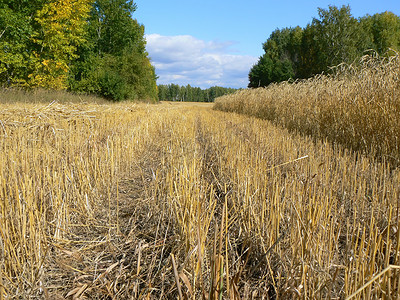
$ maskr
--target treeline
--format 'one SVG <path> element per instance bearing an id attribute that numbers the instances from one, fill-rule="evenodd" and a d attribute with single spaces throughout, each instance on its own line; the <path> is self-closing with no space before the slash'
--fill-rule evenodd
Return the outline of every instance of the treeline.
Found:
<path id="1" fill-rule="evenodd" d="M 177 101 L 200 102 L 213 102 L 215 98 L 225 95 L 234 93 L 238 89 L 231 88 L 227 88 L 216 86 L 211 87 L 207 89 L 202 89 L 198 87 L 193 87 L 189 85 L 184 86 L 180 86 L 176 84 L 170 84 L 166 85 L 158 85 L 158 96 L 159 100 L 168 101 Z"/>
<path id="2" fill-rule="evenodd" d="M 284 81 L 290 79 L 308 78 L 323 72 L 330 72 L 330 67 L 345 63 L 350 64 L 364 55 L 366 50 L 372 49 L 380 55 L 385 55 L 389 49 L 400 50 L 400 17 L 390 12 L 385 12 L 371 16 L 367 15 L 358 19 L 352 17 L 350 6 L 344 6 L 340 8 L 330 5 L 328 9 L 318 9 L 320 18 L 315 18 L 304 28 L 299 27 L 278 29 L 274 31 L 263 45 L 264 55 L 260 57 L 258 63 L 252 67 L 249 73 L 249 87 L 266 86 L 270 83 Z"/>
<path id="3" fill-rule="evenodd" d="M 132 15 L 136 9 L 136 4 L 130 0 L 86 0 L 74 1 L 52 0 L 2 0 L 0 4 L 0 85 L 7 87 L 15 86 L 28 88 L 65 89 L 81 93 L 96 94 L 114 100 L 135 99 L 157 100 L 156 75 L 145 48 L 144 28 Z"/>

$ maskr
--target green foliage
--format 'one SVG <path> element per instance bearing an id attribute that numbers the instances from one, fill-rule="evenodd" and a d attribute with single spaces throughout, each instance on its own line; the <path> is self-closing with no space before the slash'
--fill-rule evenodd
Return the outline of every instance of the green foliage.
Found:
<path id="1" fill-rule="evenodd" d="M 258 63 L 251 69 L 249 76 L 250 82 L 249 86 L 252 87 L 266 86 L 272 82 L 277 82 L 285 80 L 295 77 L 297 70 L 299 57 L 298 54 L 301 46 L 302 30 L 299 26 L 295 28 L 290 28 L 278 29 L 273 32 L 268 40 L 262 45 L 265 53 L 260 59 Z"/>
<path id="2" fill-rule="evenodd" d="M 42 0 L 3 0 L 0 4 L 0 84 L 8 86 L 41 87 L 52 89 L 69 89 L 75 92 L 100 95 L 113 100 L 136 99 L 155 101 L 157 97 L 156 75 L 145 48 L 144 27 L 131 17 L 136 9 L 136 4 L 130 0 L 84 0 L 80 1 Z"/>
<path id="3" fill-rule="evenodd" d="M 68 70 L 68 66 L 75 57 L 77 48 L 83 41 L 85 21 L 93 0 L 73 1 L 49 0 L 36 0 L 32 1 L 19 0 L 15 1 L 3 1 L 0 5 L 0 84 L 15 85 L 30 87 L 40 87 L 60 89 L 66 88 Z"/>
<path id="4" fill-rule="evenodd" d="M 23 1 L 3 0 L 0 6 L 0 84 L 14 84 L 26 80 L 29 70 L 27 63 L 31 57 L 29 50 L 33 45 L 30 37 L 34 31 L 35 25 L 30 16 L 35 11 L 28 9 L 36 6 L 36 1 L 31 1 L 31 5 L 27 5 L 29 1 Z"/>
<path id="5" fill-rule="evenodd" d="M 318 9 L 320 19 L 314 19 L 312 24 L 316 29 L 314 38 L 316 42 L 315 46 L 318 47 L 316 62 L 317 62 L 319 71 L 328 71 L 328 67 L 337 65 L 343 62 L 350 63 L 358 57 L 360 53 L 357 48 L 361 41 L 358 35 L 359 31 L 358 21 L 351 15 L 350 6 L 342 6 L 340 9 L 334 6 L 329 6 L 329 10 Z"/>
<path id="6" fill-rule="evenodd" d="M 89 35 L 89 39 L 93 46 L 92 50 L 97 53 L 106 53 L 120 56 L 126 47 L 138 47 L 139 52 L 145 52 L 144 27 L 140 25 L 131 17 L 136 10 L 136 5 L 130 0 L 96 0 L 90 14 L 88 31 Z"/>
<path id="7" fill-rule="evenodd" d="M 33 41 L 40 47 L 40 51 L 33 51 L 34 61 L 34 72 L 27 77 L 29 78 L 28 85 L 35 87 L 40 87 L 56 89 L 66 89 L 69 65 L 77 56 L 76 52 L 78 46 L 85 42 L 84 36 L 86 19 L 93 1 L 91 0 L 72 1 L 56 0 L 52 0 L 46 2 L 35 14 L 35 19 L 40 28 L 32 37 Z"/>
<path id="8" fill-rule="evenodd" d="M 323 72 L 328 73 L 332 67 L 344 63 L 350 64 L 357 60 L 369 49 L 373 49 L 381 55 L 385 54 L 389 49 L 400 50 L 400 18 L 393 13 L 387 12 L 364 17 L 357 20 L 353 17 L 349 6 L 344 6 L 340 8 L 330 5 L 327 9 L 318 9 L 319 18 L 315 18 L 303 29 L 299 27 L 279 29 L 275 30 L 263 45 L 264 54 L 249 72 L 249 87 L 266 86 L 273 82 L 278 82 L 291 79 L 306 78 Z"/>
<path id="9" fill-rule="evenodd" d="M 151 64 L 145 49 L 146 42 L 144 38 L 144 27 L 131 17 L 137 8 L 133 1 L 117 0 L 97 0 L 93 5 L 88 22 L 87 37 L 87 44 L 79 49 L 80 59 L 74 63 L 69 81 L 71 90 L 84 93 L 94 93 L 116 101 L 127 99 L 137 99 L 153 101 L 157 100 L 156 76 L 154 68 Z"/>
<path id="10" fill-rule="evenodd" d="M 102 56 L 90 55 L 84 60 L 75 64 L 73 71 L 75 77 L 70 79 L 70 87 L 74 92 L 100 95 L 111 100 L 118 101 L 126 99 L 136 99 L 154 101 L 157 97 L 157 91 L 155 71 L 149 60 L 144 56 L 136 52 L 127 50 L 120 56 L 116 56 L 109 54 L 103 54 Z"/>
<path id="11" fill-rule="evenodd" d="M 158 99 L 165 101 L 176 101 L 199 102 L 213 102 L 215 98 L 225 95 L 235 93 L 237 89 L 214 86 L 207 89 L 202 89 L 198 87 L 193 87 L 189 85 L 185 86 L 181 86 L 174 84 L 170 84 L 166 85 L 158 85 Z"/>
<path id="12" fill-rule="evenodd" d="M 372 48 L 377 51 L 379 55 L 385 54 L 388 49 L 392 49 L 397 51 L 400 50 L 400 18 L 396 15 L 390 12 L 383 12 L 385 13 L 376 14 L 372 16 L 366 16 L 360 20 L 361 24 L 364 26 L 365 30 L 369 32 L 370 36 L 368 37 Z"/>

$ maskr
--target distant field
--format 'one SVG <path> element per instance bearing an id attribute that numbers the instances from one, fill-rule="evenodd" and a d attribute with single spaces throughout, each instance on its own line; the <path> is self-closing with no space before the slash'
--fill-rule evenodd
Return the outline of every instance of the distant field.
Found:
<path id="1" fill-rule="evenodd" d="M 400 291 L 400 240 L 399 219 L 400 171 L 377 161 L 374 155 L 353 152 L 341 146 L 298 135 L 264 120 L 235 114 L 215 111 L 207 104 L 163 103 L 156 105 L 125 103 L 118 104 L 82 102 L 69 102 L 26 103 L 0 103 L 0 293 L 8 298 L 79 299 L 175 299 L 179 297 L 191 299 L 276 299 L 300 298 L 305 299 L 344 298 L 353 294 L 353 299 L 396 298 Z"/>

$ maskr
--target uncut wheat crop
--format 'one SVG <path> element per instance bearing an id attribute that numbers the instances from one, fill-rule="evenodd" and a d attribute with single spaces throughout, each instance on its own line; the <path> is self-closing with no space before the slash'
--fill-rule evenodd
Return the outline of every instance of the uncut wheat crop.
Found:
<path id="1" fill-rule="evenodd" d="M 371 154 L 395 166 L 400 166 L 400 55 L 394 52 L 390 57 L 380 57 L 375 54 L 366 55 L 352 65 L 343 64 L 335 67 L 333 75 L 319 75 L 307 80 L 297 81 L 293 83 L 285 82 L 271 85 L 265 88 L 247 90 L 217 99 L 215 108 L 220 110 L 247 114 L 272 121 L 276 125 L 319 139 L 326 139 L 333 143 L 338 143 L 350 149 Z"/>
<path id="2" fill-rule="evenodd" d="M 265 120 L 237 114 L 214 111 L 210 105 L 169 103 L 154 105 L 139 104 L 73 103 L 55 101 L 44 103 L 9 102 L 0 104 L 0 296 L 9 299 L 319 299 L 368 299 L 377 298 L 396 299 L 400 293 L 399 171 L 371 154 L 352 151 L 340 145 L 294 133 Z"/>

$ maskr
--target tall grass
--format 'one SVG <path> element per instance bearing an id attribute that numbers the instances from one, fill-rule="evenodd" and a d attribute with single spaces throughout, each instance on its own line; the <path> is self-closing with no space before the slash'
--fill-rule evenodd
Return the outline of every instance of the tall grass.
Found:
<path id="1" fill-rule="evenodd" d="M 278 299 L 297 298 L 312 299 L 343 298 L 354 295 L 354 299 L 371 298 L 396 298 L 400 290 L 399 272 L 400 248 L 399 218 L 400 172 L 376 160 L 374 156 L 351 152 L 340 146 L 292 134 L 265 121 L 244 116 L 213 111 L 206 105 L 89 104 L 62 104 L 54 102 L 48 104 L 1 104 L 0 112 L 0 293 L 7 298 L 140 299 L 162 298 L 215 299 Z"/>
<path id="2" fill-rule="evenodd" d="M 379 57 L 375 55 L 365 55 L 358 65 L 340 65 L 333 76 L 320 75 L 308 80 L 300 81 L 293 83 L 284 82 L 253 90 L 245 90 L 235 94 L 222 97 L 216 100 L 215 108 L 219 110 L 242 113 L 273 121 L 275 124 L 318 138 L 325 138 L 334 143 L 339 143 L 354 150 L 372 154 L 396 165 L 400 164 L 400 56 L 398 54 L 388 57 Z"/>
<path id="3" fill-rule="evenodd" d="M 28 90 L 21 89 L 15 88 L 11 88 L 7 89 L 0 89 L 0 103 L 21 103 L 19 102 L 28 103 L 48 103 L 53 101 L 57 101 L 59 103 L 80 103 L 84 102 L 95 103 L 103 103 L 103 104 L 108 102 L 106 99 L 92 95 L 83 95 L 75 94 L 65 91 L 60 91 L 40 89 Z"/>

